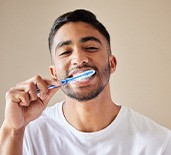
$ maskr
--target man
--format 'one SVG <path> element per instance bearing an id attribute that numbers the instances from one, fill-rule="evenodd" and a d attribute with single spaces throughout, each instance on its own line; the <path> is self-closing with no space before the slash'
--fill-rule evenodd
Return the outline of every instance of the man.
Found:
<path id="1" fill-rule="evenodd" d="M 95 15 L 88 11 L 84 10 L 76 10 L 65 14 L 57 19 L 52 27 L 49 37 L 49 48 L 51 53 L 53 64 L 50 68 L 50 72 L 53 78 L 52 80 L 47 79 L 37 76 L 18 84 L 13 88 L 7 92 L 6 97 L 5 119 L 1 128 L 0 137 L 0 154 L 11 155 L 13 154 L 18 155 L 49 155 L 60 154 L 65 155 L 114 155 L 171 155 L 171 132 L 167 129 L 158 125 L 151 120 L 143 116 L 124 106 L 119 106 L 113 102 L 111 98 L 109 82 L 110 74 L 114 72 L 116 68 L 116 58 L 111 54 L 110 41 L 110 37 L 104 26 L 96 19 Z M 84 78 L 67 84 L 55 89 L 48 89 L 48 85 L 61 85 L 59 81 L 66 78 L 75 76 L 84 71 L 92 70 L 96 71 L 94 75 L 88 78 Z M 65 101 L 57 104 L 51 107 L 46 108 L 50 98 L 61 88 L 65 94 Z M 40 93 L 37 93 L 37 89 L 40 89 Z"/>

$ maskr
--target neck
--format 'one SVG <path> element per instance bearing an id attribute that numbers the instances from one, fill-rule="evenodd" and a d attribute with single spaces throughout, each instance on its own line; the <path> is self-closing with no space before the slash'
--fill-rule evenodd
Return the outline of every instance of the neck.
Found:
<path id="1" fill-rule="evenodd" d="M 106 127 L 114 120 L 117 115 L 119 111 L 120 107 L 113 103 L 111 98 L 109 88 L 109 83 L 100 94 L 95 98 L 91 100 L 83 102 L 80 102 L 76 100 L 66 97 L 66 102 L 64 103 L 63 110 L 66 120 L 74 127 L 78 130 L 80 131 L 87 132 L 91 132 L 98 131 Z"/>

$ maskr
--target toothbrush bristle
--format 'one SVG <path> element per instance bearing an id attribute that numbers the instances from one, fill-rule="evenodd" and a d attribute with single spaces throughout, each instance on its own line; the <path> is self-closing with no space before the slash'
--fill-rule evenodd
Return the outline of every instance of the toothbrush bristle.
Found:
<path id="1" fill-rule="evenodd" d="M 95 72 L 95 70 L 88 70 L 86 71 L 81 73 L 73 77 L 63 80 L 61 80 L 61 82 L 66 84 L 67 83 L 72 81 L 77 80 L 81 78 L 88 77 L 92 76 Z"/>
<path id="2" fill-rule="evenodd" d="M 83 72 L 81 76 L 81 77 L 84 76 L 88 77 L 91 76 L 95 73 L 95 70 L 89 70 L 84 72 Z"/>
<path id="3" fill-rule="evenodd" d="M 89 70 L 85 72 L 85 76 L 91 76 L 96 72 L 93 70 Z M 84 73 L 83 72 L 83 74 L 84 74 Z"/>

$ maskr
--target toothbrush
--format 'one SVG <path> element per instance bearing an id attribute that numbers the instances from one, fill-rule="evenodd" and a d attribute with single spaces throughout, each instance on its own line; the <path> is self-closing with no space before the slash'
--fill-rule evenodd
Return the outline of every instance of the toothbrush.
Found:
<path id="1" fill-rule="evenodd" d="M 86 71 L 85 71 L 75 76 L 70 78 L 66 78 L 66 79 L 60 81 L 61 83 L 62 84 L 57 86 L 55 85 L 50 85 L 49 84 L 48 89 L 52 89 L 60 87 L 68 83 L 73 81 L 82 77 L 88 77 L 92 76 L 95 72 L 95 70 L 88 70 Z M 40 93 L 40 89 L 37 89 L 37 94 Z"/>

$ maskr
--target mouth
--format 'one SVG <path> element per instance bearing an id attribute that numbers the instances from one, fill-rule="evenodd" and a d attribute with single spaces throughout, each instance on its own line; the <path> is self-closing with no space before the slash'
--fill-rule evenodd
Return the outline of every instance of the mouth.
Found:
<path id="1" fill-rule="evenodd" d="M 86 71 L 91 70 L 93 69 L 89 68 L 91 69 L 87 68 L 89 69 L 79 70 L 74 70 L 69 73 L 68 78 L 78 76 L 80 74 L 81 74 Z"/>
<path id="2" fill-rule="evenodd" d="M 82 82 L 86 81 L 90 79 L 94 76 L 95 76 L 96 73 L 95 70 L 89 69 L 87 70 L 76 70 L 72 72 L 69 76 L 69 78 L 75 78 L 74 81 L 77 82 Z"/>
<path id="3" fill-rule="evenodd" d="M 95 71 L 93 70 L 89 70 L 89 71 L 81 73 L 81 74 L 74 75 L 75 79 L 76 77 L 75 81 L 84 81 L 90 79 L 93 75 L 94 77 Z M 76 78 L 77 77 L 79 78 Z"/>

